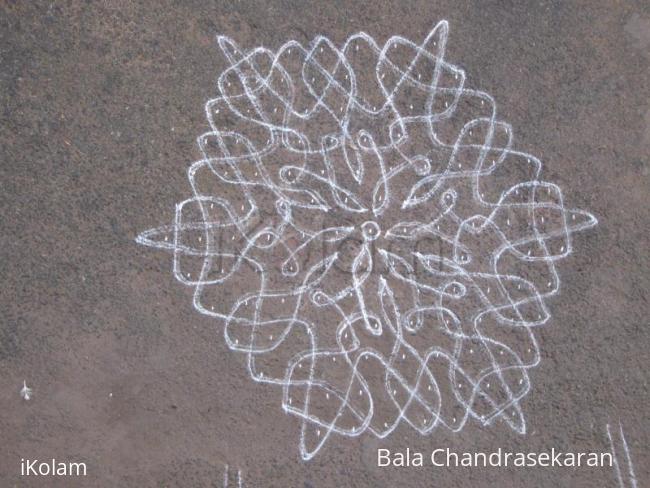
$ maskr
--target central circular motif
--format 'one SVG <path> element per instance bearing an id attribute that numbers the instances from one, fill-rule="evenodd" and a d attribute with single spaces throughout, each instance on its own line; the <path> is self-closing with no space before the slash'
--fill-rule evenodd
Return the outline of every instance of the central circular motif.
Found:
<path id="1" fill-rule="evenodd" d="M 381 231 L 379 226 L 376 222 L 372 221 L 367 221 L 361 225 L 362 234 L 365 240 L 369 241 L 373 241 L 377 239 L 380 235 Z"/>

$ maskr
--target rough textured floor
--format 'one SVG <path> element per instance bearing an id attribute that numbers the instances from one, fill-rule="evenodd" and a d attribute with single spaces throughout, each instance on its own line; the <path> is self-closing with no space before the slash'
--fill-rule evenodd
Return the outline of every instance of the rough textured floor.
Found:
<path id="1" fill-rule="evenodd" d="M 650 108 L 650 9 L 647 2 L 578 1 L 506 2 L 260 2 L 179 2 L 3 2 L 0 8 L 0 311 L 0 486 L 223 486 L 224 465 L 241 469 L 244 486 L 302 487 L 613 487 L 620 486 L 614 469 L 509 469 L 376 468 L 376 447 L 428 451 L 439 446 L 465 451 L 565 449 L 574 451 L 609 450 L 605 426 L 623 424 L 640 487 L 650 484 L 648 361 L 649 355 L 648 289 Z M 201 157 L 194 140 L 208 129 L 202 104 L 216 93 L 215 79 L 226 64 L 215 44 L 215 34 L 226 34 L 244 47 L 263 45 L 276 48 L 290 38 L 306 43 L 319 33 L 340 42 L 361 29 L 383 42 L 395 34 L 420 41 L 441 18 L 451 23 L 446 59 L 466 69 L 469 85 L 489 92 L 498 103 L 500 117 L 513 125 L 517 146 L 544 160 L 544 178 L 562 186 L 571 205 L 592 212 L 600 220 L 597 228 L 575 235 L 573 255 L 560 263 L 561 294 L 550 302 L 552 321 L 538 330 L 543 362 L 532 373 L 532 391 L 522 403 L 529 430 L 523 437 L 501 423 L 485 428 L 473 422 L 457 435 L 441 430 L 426 438 L 403 426 L 388 439 L 332 437 L 313 461 L 301 462 L 297 447 L 300 423 L 281 411 L 279 389 L 254 384 L 247 375 L 244 356 L 229 352 L 215 323 L 192 309 L 191 292 L 172 279 L 169 256 L 134 244 L 137 233 L 167 221 L 174 204 L 188 195 L 187 166 Z M 86 461 L 89 475 L 84 479 L 20 478 L 20 458 Z M 34 391 L 28 403 L 18 395 L 24 379 Z"/>

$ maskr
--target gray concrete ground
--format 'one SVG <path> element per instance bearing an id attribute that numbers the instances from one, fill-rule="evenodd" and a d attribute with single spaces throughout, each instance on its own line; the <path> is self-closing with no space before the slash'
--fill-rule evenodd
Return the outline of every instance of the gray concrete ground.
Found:
<path id="1" fill-rule="evenodd" d="M 554 448 L 577 451 L 610 449 L 605 426 L 623 424 L 640 487 L 650 484 L 648 361 L 649 355 L 648 288 L 650 108 L 650 9 L 647 2 L 612 1 L 262 2 L 187 1 L 3 2 L 0 6 L 0 278 L 0 486 L 222 486 L 224 465 L 241 469 L 245 486 L 353 487 L 619 487 L 615 469 L 513 469 L 378 468 L 373 466 L 376 447 L 427 450 L 448 446 L 459 451 L 503 449 L 533 451 Z M 468 71 L 468 85 L 487 91 L 497 100 L 501 117 L 513 125 L 518 147 L 544 160 L 544 179 L 560 184 L 572 206 L 589 210 L 600 219 L 598 227 L 575 235 L 575 252 L 559 265 L 563 293 L 550 301 L 552 321 L 538 331 L 543 363 L 532 372 L 532 391 L 522 403 L 529 431 L 522 437 L 501 423 L 486 428 L 470 422 L 458 435 L 441 430 L 426 438 L 403 426 L 387 440 L 333 437 L 311 462 L 300 461 L 297 447 L 299 422 L 281 411 L 279 390 L 250 381 L 243 356 L 229 352 L 215 323 L 192 309 L 191 292 L 172 279 L 169 255 L 135 245 L 134 238 L 141 231 L 166 222 L 175 203 L 189 195 L 186 167 L 201 156 L 194 139 L 208 129 L 202 104 L 216 93 L 215 79 L 227 64 L 214 43 L 215 34 L 226 34 L 247 48 L 262 44 L 274 48 L 291 38 L 305 43 L 319 33 L 342 43 L 349 34 L 363 30 L 383 42 L 395 33 L 418 41 L 442 18 L 451 22 L 447 59 Z M 89 475 L 84 479 L 21 478 L 20 458 L 51 459 L 86 461 Z M 34 391 L 28 402 L 18 395 L 24 379 Z"/>

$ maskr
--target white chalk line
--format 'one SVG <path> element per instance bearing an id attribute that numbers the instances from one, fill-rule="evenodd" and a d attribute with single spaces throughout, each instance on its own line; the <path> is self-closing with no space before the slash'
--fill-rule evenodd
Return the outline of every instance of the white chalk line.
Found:
<path id="1" fill-rule="evenodd" d="M 229 466 L 226 464 L 224 467 L 223 488 L 228 488 L 229 482 Z M 243 479 L 241 471 L 241 469 L 237 469 L 237 488 L 242 488 L 243 486 Z"/>
<path id="2" fill-rule="evenodd" d="M 637 481 L 633 465 L 632 459 L 622 426 L 622 424 L 619 420 L 619 430 L 618 428 L 619 443 L 623 445 L 623 451 L 625 463 L 628 472 L 624 474 L 619 463 L 617 452 L 616 443 L 612 434 L 610 424 L 606 424 L 606 429 L 612 455 L 615 471 L 620 488 L 625 488 L 628 486 L 632 488 L 637 488 Z"/>

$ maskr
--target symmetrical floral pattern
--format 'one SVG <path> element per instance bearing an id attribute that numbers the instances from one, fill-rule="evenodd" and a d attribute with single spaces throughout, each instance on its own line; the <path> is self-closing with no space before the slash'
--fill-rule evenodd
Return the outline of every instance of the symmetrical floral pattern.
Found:
<path id="1" fill-rule="evenodd" d="M 565 208 L 560 187 L 540 179 L 541 161 L 513 148 L 512 127 L 497 118 L 495 101 L 486 93 L 466 88 L 464 71 L 444 60 L 448 26 L 443 20 L 420 45 L 396 36 L 381 46 L 365 33 L 353 35 L 340 47 L 325 37 L 316 37 L 307 48 L 292 40 L 275 52 L 262 47 L 244 51 L 225 36 L 217 40 L 230 65 L 217 80 L 220 95 L 205 104 L 211 130 L 198 139 L 204 157 L 188 169 L 193 196 L 177 205 L 173 223 L 140 234 L 138 243 L 172 251 L 175 278 L 194 289 L 194 308 L 219 322 L 229 348 L 245 354 L 252 379 L 281 387 L 283 410 L 301 419 L 300 451 L 304 460 L 313 457 L 333 433 L 355 437 L 366 431 L 384 438 L 403 421 L 424 435 L 439 427 L 459 431 L 470 419 L 488 425 L 500 419 L 518 432 L 526 432 L 520 402 L 530 389 L 529 371 L 541 360 L 534 329 L 550 320 L 545 300 L 560 290 L 556 262 L 572 252 L 571 234 L 597 224 L 590 213 Z"/>

